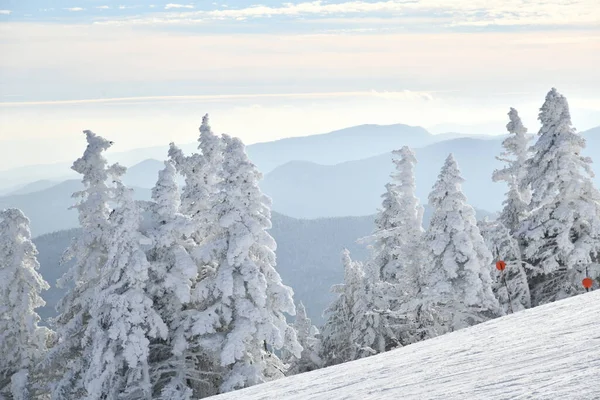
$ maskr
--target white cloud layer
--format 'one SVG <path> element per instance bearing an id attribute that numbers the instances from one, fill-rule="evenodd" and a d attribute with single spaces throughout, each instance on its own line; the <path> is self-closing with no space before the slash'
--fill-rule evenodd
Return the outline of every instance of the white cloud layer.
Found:
<path id="1" fill-rule="evenodd" d="M 79 7 L 73 7 L 69 8 L 64 8 L 64 10 L 72 12 L 76 12 L 83 11 L 86 9 Z"/>
<path id="2" fill-rule="evenodd" d="M 165 23 L 200 22 L 208 20 L 241 20 L 257 18 L 282 17 L 316 17 L 357 15 L 358 16 L 371 16 L 375 15 L 410 19 L 419 16 L 435 17 L 438 21 L 450 27 L 459 26 L 487 26 L 491 25 L 504 26 L 539 25 L 561 26 L 580 25 L 592 25 L 597 26 L 600 20 L 600 8 L 595 0 L 505 0 L 501 1 L 479 0 L 393 0 L 368 2 L 361 0 L 348 1 L 339 3 L 328 3 L 318 0 L 309 2 L 287 3 L 277 6 L 256 5 L 237 9 L 229 8 L 206 11 L 192 11 L 123 19 L 122 22 L 137 23 Z M 194 5 L 170 4 L 165 5 L 165 10 L 194 8 Z"/>
<path id="3" fill-rule="evenodd" d="M 0 108 L 7 108 L 50 105 L 66 105 L 89 104 L 118 103 L 137 104 L 155 102 L 193 102 L 202 101 L 225 100 L 266 99 L 315 99 L 338 98 L 352 98 L 371 97 L 392 100 L 411 100 L 432 101 L 434 98 L 433 92 L 423 92 L 406 90 L 394 92 L 386 91 L 381 92 L 374 90 L 369 91 L 327 92 L 291 93 L 267 93 L 245 94 L 209 95 L 165 96 L 126 97 L 116 98 L 89 99 L 77 100 L 49 101 L 11 102 L 0 102 Z"/>
<path id="4" fill-rule="evenodd" d="M 0 10 L 0 15 L 10 15 L 12 11 L 10 10 Z"/>
<path id="5" fill-rule="evenodd" d="M 193 5 L 189 5 L 177 4 L 170 3 L 166 5 L 165 4 L 165 9 L 169 10 L 170 9 L 193 9 L 194 7 Z"/>

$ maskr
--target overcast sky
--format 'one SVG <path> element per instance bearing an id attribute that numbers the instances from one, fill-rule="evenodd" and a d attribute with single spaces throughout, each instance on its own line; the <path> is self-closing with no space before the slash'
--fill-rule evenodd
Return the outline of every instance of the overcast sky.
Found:
<path id="1" fill-rule="evenodd" d="M 115 141 L 117 150 L 195 140 L 201 115 L 209 111 L 215 131 L 233 134 L 250 143 L 284 137 L 319 133 L 363 123 L 403 123 L 423 126 L 435 132 L 502 133 L 509 106 L 517 107 L 532 131 L 537 130 L 536 113 L 550 87 L 556 86 L 570 101 L 575 126 L 581 131 L 600 124 L 600 8 L 595 0 L 444 0 L 287 2 L 242 0 L 223 2 L 160 2 L 153 0 L 0 0 L 0 170 L 27 164 L 69 160 L 81 153 L 84 129 L 91 129 Z"/>

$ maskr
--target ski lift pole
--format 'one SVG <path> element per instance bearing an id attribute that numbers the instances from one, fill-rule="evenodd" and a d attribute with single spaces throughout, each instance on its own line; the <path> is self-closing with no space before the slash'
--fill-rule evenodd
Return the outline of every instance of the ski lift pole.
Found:
<path id="1" fill-rule="evenodd" d="M 505 286 L 507 293 L 509 304 L 509 309 L 511 314 L 514 313 L 512 305 L 512 301 L 510 291 L 506 281 L 505 271 L 506 267 L 506 263 L 502 260 L 499 259 L 496 263 L 496 268 L 500 271 L 501 271 L 502 280 Z M 498 257 L 499 258 L 500 257 L 499 250 L 497 246 L 496 249 Z"/>

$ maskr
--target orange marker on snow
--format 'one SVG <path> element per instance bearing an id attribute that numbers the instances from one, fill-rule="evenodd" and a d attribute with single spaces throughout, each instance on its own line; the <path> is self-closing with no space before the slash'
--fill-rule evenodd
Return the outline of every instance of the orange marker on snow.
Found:
<path id="1" fill-rule="evenodd" d="M 500 260 L 496 262 L 496 268 L 500 271 L 504 271 L 506 267 L 506 263 L 502 260 Z"/>
<path id="2" fill-rule="evenodd" d="M 582 280 L 582 284 L 586 290 L 587 292 L 591 288 L 593 284 L 593 280 L 589 277 L 587 277 Z"/>

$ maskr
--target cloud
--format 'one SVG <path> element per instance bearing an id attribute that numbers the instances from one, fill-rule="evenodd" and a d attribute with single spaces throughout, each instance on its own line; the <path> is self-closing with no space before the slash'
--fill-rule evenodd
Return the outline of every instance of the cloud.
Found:
<path id="1" fill-rule="evenodd" d="M 110 7 L 106 5 L 102 5 L 104 6 L 100 6 L 94 7 L 97 9 L 110 9 Z"/>
<path id="2" fill-rule="evenodd" d="M 149 102 L 189 102 L 219 100 L 267 99 L 314 99 L 337 98 L 354 98 L 369 97 L 382 98 L 390 100 L 414 100 L 433 101 L 433 92 L 428 92 L 412 91 L 406 90 L 395 92 L 386 91 L 382 92 L 373 90 L 369 91 L 324 92 L 290 93 L 261 93 L 239 94 L 213 95 L 158 96 L 150 96 L 128 97 L 72 100 L 44 101 L 0 102 L 0 107 L 11 107 L 57 105 L 96 104 L 119 103 L 138 104 Z"/>
<path id="3" fill-rule="evenodd" d="M 13 12 L 10 10 L 0 10 L 0 15 L 9 15 Z"/>
<path id="4" fill-rule="evenodd" d="M 84 8 L 78 7 L 74 7 L 70 8 L 64 8 L 64 10 L 72 12 L 77 12 L 85 10 Z"/>
<path id="5" fill-rule="evenodd" d="M 150 18 L 140 16 L 122 21 L 126 23 L 187 23 L 202 22 L 206 20 L 239 20 L 278 17 L 290 17 L 301 18 L 312 17 L 316 19 L 331 16 L 346 18 L 351 15 L 366 16 L 394 17 L 412 24 L 419 24 L 418 18 L 436 19 L 437 24 L 447 28 L 460 27 L 511 26 L 565 26 L 588 25 L 596 26 L 600 17 L 600 9 L 597 5 L 597 0 L 572 0 L 568 2 L 561 0 L 510 0 L 499 1 L 479 0 L 396 0 L 374 1 L 355 0 L 336 3 L 328 3 L 319 0 L 270 6 L 264 5 L 256 5 L 235 9 L 229 8 L 204 11 L 192 11 L 154 15 Z M 182 9 L 193 9 L 194 5 L 187 5 L 170 3 L 163 7 L 167 10 Z"/>
<path id="6" fill-rule="evenodd" d="M 170 4 L 165 5 L 165 8 L 166 10 L 171 9 L 192 9 L 195 7 L 192 5 L 187 5 L 168 3 Z"/>

